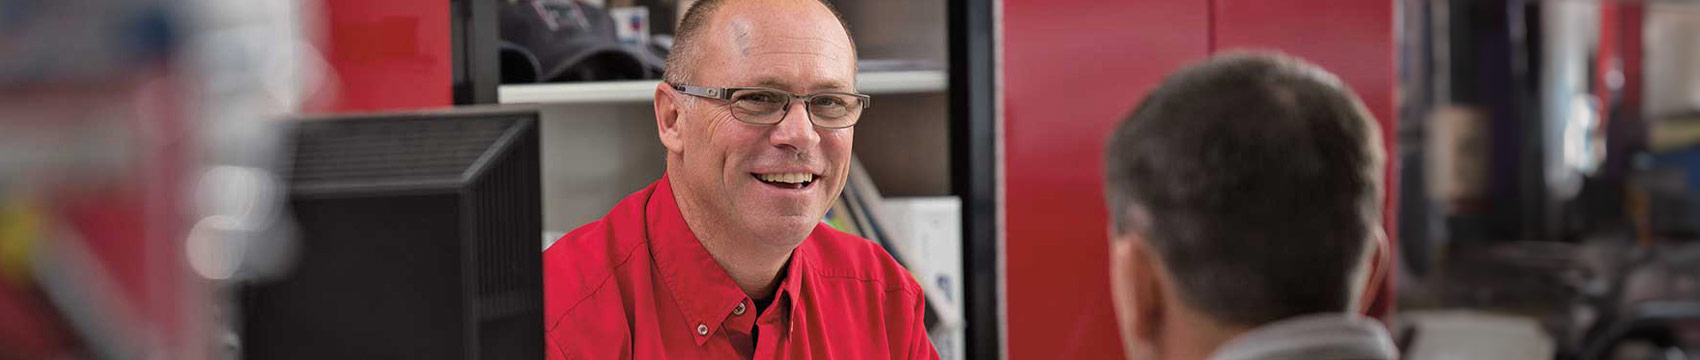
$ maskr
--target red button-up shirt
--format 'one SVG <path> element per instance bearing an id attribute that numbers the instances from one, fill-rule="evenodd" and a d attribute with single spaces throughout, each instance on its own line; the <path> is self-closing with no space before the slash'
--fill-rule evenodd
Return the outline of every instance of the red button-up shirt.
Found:
<path id="1" fill-rule="evenodd" d="M 602 219 L 568 233 L 544 252 L 545 282 L 545 321 L 549 359 L 938 359 L 923 326 L 924 299 L 914 279 L 878 245 L 820 224 L 793 252 L 771 305 L 758 315 L 753 302 L 710 255 L 691 232 L 678 209 L 666 176 L 624 200 Z"/>

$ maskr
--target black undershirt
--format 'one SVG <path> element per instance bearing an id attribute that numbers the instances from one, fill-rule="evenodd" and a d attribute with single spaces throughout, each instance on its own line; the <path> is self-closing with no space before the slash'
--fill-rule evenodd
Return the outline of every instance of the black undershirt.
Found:
<path id="1" fill-rule="evenodd" d="M 774 301 L 781 290 L 775 288 L 774 295 L 763 299 L 759 299 L 751 298 L 754 304 L 755 318 L 757 322 L 756 326 L 752 327 L 751 334 L 751 338 L 757 347 L 759 347 L 759 322 L 760 316 Z M 789 259 L 783 268 L 781 268 L 779 278 L 775 280 L 775 284 L 779 284 L 783 283 L 789 264 Z"/>
<path id="2" fill-rule="evenodd" d="M 755 318 L 759 323 L 760 316 L 773 302 L 773 298 L 769 298 L 765 299 L 752 299 L 755 309 Z M 751 329 L 751 339 L 759 347 L 759 324 Z"/>

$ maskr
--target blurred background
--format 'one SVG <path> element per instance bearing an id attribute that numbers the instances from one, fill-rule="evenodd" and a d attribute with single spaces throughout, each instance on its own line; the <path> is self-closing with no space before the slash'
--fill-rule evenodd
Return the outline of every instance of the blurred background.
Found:
<path id="1" fill-rule="evenodd" d="M 568 231 L 600 217 L 618 200 L 659 177 L 664 165 L 649 103 L 678 18 L 691 0 L 0 0 L 0 359 L 540 358 L 541 250 Z M 1218 52 L 1246 49 L 1275 50 L 1302 57 L 1340 75 L 1380 121 L 1390 160 L 1386 224 L 1398 250 L 1369 314 L 1387 321 L 1408 359 L 1700 359 L 1700 1 L 1528 0 L 868 0 L 838 1 L 860 53 L 858 88 L 877 99 L 857 128 L 856 175 L 825 222 L 878 242 L 908 267 L 928 293 L 928 330 L 944 359 L 1107 359 L 1121 356 L 1109 295 L 1101 173 L 1103 137 L 1165 74 Z"/>

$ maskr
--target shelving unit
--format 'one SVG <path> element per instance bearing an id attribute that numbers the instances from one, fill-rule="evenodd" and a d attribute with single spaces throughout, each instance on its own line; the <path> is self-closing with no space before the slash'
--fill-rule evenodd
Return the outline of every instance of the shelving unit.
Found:
<path id="1" fill-rule="evenodd" d="M 959 205 L 961 228 L 959 244 L 932 244 L 962 252 L 956 261 L 938 261 L 945 268 L 962 268 L 953 278 L 956 305 L 965 325 L 934 335 L 945 359 L 996 357 L 999 343 L 996 200 L 997 188 L 993 51 L 994 18 L 991 3 L 962 0 L 887 0 L 833 2 L 852 30 L 859 59 L 870 69 L 886 69 L 865 62 L 884 61 L 885 65 L 916 66 L 927 70 L 870 70 L 859 73 L 856 90 L 874 96 L 874 102 L 854 129 L 854 152 L 883 196 L 894 198 L 939 200 Z M 458 103 L 533 104 L 540 110 L 545 245 L 561 234 L 603 216 L 614 203 L 659 178 L 666 168 L 666 150 L 658 143 L 652 102 L 658 80 L 532 84 L 491 84 L 495 69 L 492 51 L 467 56 L 468 86 L 456 92 Z M 469 35 L 470 49 L 489 49 L 475 44 L 494 42 L 492 28 L 471 35 L 487 35 L 489 39 Z M 466 22 L 488 27 L 490 22 L 480 20 L 476 6 Z"/>
<path id="2" fill-rule="evenodd" d="M 621 81 L 545 84 L 511 84 L 498 87 L 498 102 L 505 104 L 528 103 L 549 103 L 554 104 L 648 102 L 653 98 L 654 91 L 659 81 L 653 80 Z M 858 91 L 869 94 L 888 94 L 938 92 L 948 88 L 946 71 L 934 70 L 917 70 L 913 71 L 885 71 L 860 73 L 858 79 Z"/>
<path id="3" fill-rule="evenodd" d="M 652 103 L 656 81 L 624 81 L 620 82 L 505 86 L 500 91 L 503 102 L 513 104 L 534 104 L 541 110 L 546 230 L 563 232 L 601 217 L 612 204 L 662 175 L 667 155 L 657 139 Z M 923 72 L 870 72 L 860 77 L 859 91 L 874 95 L 874 105 L 867 110 L 855 130 L 855 152 L 883 192 L 891 196 L 952 196 L 949 99 L 944 72 Z"/>
<path id="4" fill-rule="evenodd" d="M 652 101 L 658 81 L 623 81 L 567 84 L 509 85 L 498 88 L 499 101 L 510 104 L 534 104 L 540 108 L 543 152 L 543 202 L 546 234 L 561 234 L 603 216 L 614 203 L 660 177 L 666 167 L 667 153 L 658 141 Z M 863 114 L 863 121 L 855 127 L 853 151 L 883 194 L 912 199 L 958 199 L 953 188 L 952 137 L 948 74 L 943 71 L 864 72 L 858 76 L 858 91 L 874 96 L 874 105 Z M 962 359 L 966 348 L 962 315 L 955 315 L 933 336 L 947 358 Z M 965 282 L 960 273 L 945 275 L 948 281 L 927 281 L 937 294 L 945 285 Z M 967 309 L 961 305 L 936 310 L 943 314 L 961 314 Z M 933 262 L 961 265 L 962 260 L 947 256 Z M 958 286 L 944 299 L 961 298 L 962 286 Z M 916 244 L 914 248 L 943 249 L 936 245 Z M 917 262 L 915 269 L 931 269 Z M 553 243 L 554 237 L 544 239 L 545 244 Z"/>

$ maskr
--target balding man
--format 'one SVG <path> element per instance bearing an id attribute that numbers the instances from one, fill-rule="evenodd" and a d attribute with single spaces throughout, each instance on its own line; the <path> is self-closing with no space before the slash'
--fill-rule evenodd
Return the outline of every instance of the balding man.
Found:
<path id="1" fill-rule="evenodd" d="M 663 178 L 621 201 L 605 218 L 574 230 L 545 251 L 545 319 L 550 359 L 752 358 L 937 359 L 923 326 L 924 297 L 912 277 L 875 243 L 825 227 L 820 221 L 847 181 L 854 128 L 870 98 L 855 91 L 856 53 L 844 22 L 830 6 L 817 0 L 702 0 L 689 9 L 679 27 L 664 81 L 655 91 L 654 108 L 659 137 L 668 154 Z"/>

